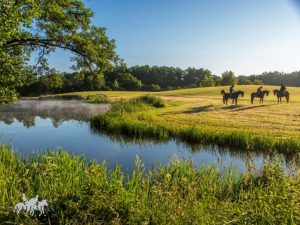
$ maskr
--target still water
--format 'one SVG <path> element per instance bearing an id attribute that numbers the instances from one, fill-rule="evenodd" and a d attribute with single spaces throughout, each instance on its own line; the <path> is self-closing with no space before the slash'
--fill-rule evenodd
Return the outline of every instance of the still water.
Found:
<path id="1" fill-rule="evenodd" d="M 135 140 L 127 137 L 125 138 L 119 135 L 111 136 L 95 131 L 90 125 L 87 118 L 101 112 L 109 110 L 110 106 L 107 104 L 95 105 L 97 104 L 88 104 L 77 101 L 64 101 L 60 100 L 50 101 L 29 101 L 20 101 L 14 105 L 10 105 L 0 109 L 0 142 L 4 144 L 9 144 L 16 150 L 27 156 L 32 153 L 41 152 L 47 149 L 53 150 L 58 149 L 63 149 L 73 153 L 85 156 L 86 160 L 94 160 L 101 162 L 104 160 L 109 163 L 109 167 L 112 168 L 119 163 L 122 167 L 123 171 L 132 171 L 136 154 L 140 156 L 147 169 L 151 168 L 156 164 L 165 164 L 177 159 L 186 159 L 191 160 L 198 165 L 214 164 L 222 169 L 229 166 L 242 172 L 246 170 L 248 164 L 255 165 L 257 169 L 262 166 L 265 160 L 270 157 L 260 153 L 247 153 L 242 151 L 225 149 L 221 149 L 214 146 L 191 146 L 171 140 L 163 143 L 149 140 Z"/>

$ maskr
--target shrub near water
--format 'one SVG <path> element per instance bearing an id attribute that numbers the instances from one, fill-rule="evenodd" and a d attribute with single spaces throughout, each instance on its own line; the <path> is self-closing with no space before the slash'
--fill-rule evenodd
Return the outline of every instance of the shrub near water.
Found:
<path id="1" fill-rule="evenodd" d="M 143 103 L 147 104 L 156 108 L 160 108 L 165 107 L 165 103 L 164 102 L 161 98 L 155 96 L 145 95 L 147 96 L 143 96 L 133 99 L 133 101 L 139 101 Z"/>
<path id="2" fill-rule="evenodd" d="M 85 100 L 88 103 L 100 104 L 101 103 L 109 103 L 109 101 L 106 95 L 94 95 L 92 96 L 88 95 Z"/>
<path id="3" fill-rule="evenodd" d="M 21 159 L 8 148 L 2 146 L 0 150 L 0 224 L 12 223 L 21 224 L 299 224 L 300 186 L 300 179 L 284 173 L 279 164 L 267 164 L 262 171 L 250 172 L 240 176 L 230 169 L 222 175 L 218 169 L 213 166 L 196 167 L 189 161 L 173 162 L 166 166 L 161 166 L 146 174 L 141 161 L 137 156 L 135 163 L 136 167 L 129 177 L 124 175 L 119 167 L 109 171 L 105 163 L 99 164 L 92 162 L 86 164 L 82 158 L 62 151 L 56 152 L 49 152 L 31 157 L 27 160 Z M 46 216 L 27 216 L 23 214 L 16 215 L 12 210 L 13 206 L 20 201 L 22 192 L 29 196 L 39 195 L 41 199 L 47 199 L 50 206 L 53 210 L 47 212 Z"/>

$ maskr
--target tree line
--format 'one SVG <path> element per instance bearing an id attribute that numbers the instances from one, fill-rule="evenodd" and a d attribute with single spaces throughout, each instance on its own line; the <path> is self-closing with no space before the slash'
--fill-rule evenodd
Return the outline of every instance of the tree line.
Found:
<path id="1" fill-rule="evenodd" d="M 233 71 L 226 71 L 220 76 L 213 75 L 208 69 L 200 68 L 190 68 L 185 69 L 163 66 L 137 66 L 127 67 L 123 62 L 121 66 L 117 66 L 111 71 L 102 74 L 92 73 L 88 71 L 67 73 L 67 72 L 60 73 L 54 69 L 49 69 L 43 70 L 43 74 L 36 74 L 32 73 L 28 75 L 27 84 L 18 89 L 22 96 L 30 96 L 70 92 L 83 91 L 110 90 L 131 90 L 154 91 L 171 90 L 175 89 L 220 86 L 225 86 L 234 84 L 247 85 L 253 84 L 260 85 L 264 84 L 271 85 L 279 85 L 282 83 L 289 86 L 300 86 L 300 72 L 295 72 L 288 74 L 277 72 L 267 72 L 257 75 L 243 76 L 245 75 L 236 76 Z"/>
<path id="2" fill-rule="evenodd" d="M 91 22 L 94 13 L 80 0 L 34 0 L 25 0 L 21 1 L 8 0 L 0 2 L 0 105 L 14 101 L 20 95 L 34 95 L 93 90 L 139 90 L 152 91 L 169 90 L 182 88 L 205 87 L 236 84 L 265 84 L 278 85 L 282 83 L 293 86 L 300 86 L 300 71 L 288 74 L 277 72 L 267 72 L 259 75 L 243 76 L 237 76 L 231 71 L 225 71 L 220 78 L 207 69 L 203 68 L 192 68 L 182 69 L 177 67 L 157 66 L 136 66 L 128 67 L 115 52 L 115 41 L 107 36 L 105 28 L 94 26 Z M 47 56 L 58 48 L 73 52 L 72 63 L 72 69 L 77 72 L 67 73 L 62 73 L 48 67 Z M 29 67 L 29 62 L 34 54 L 36 58 L 36 64 Z"/>

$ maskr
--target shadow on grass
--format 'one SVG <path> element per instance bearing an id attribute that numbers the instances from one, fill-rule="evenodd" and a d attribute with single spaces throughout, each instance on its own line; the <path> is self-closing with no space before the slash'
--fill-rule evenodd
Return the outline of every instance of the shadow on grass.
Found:
<path id="1" fill-rule="evenodd" d="M 196 113 L 208 111 L 213 105 L 207 105 L 203 106 L 191 108 L 188 110 L 182 112 L 186 114 Z"/>
<path id="2" fill-rule="evenodd" d="M 260 105 L 246 106 L 246 107 L 242 105 L 240 107 L 239 105 L 237 106 L 234 105 L 221 107 L 221 109 L 225 109 L 233 111 L 240 111 L 249 110 L 257 108 L 269 107 L 273 105 L 276 105 L 274 104 L 270 105 L 266 105 L 262 104 L 264 105 Z"/>

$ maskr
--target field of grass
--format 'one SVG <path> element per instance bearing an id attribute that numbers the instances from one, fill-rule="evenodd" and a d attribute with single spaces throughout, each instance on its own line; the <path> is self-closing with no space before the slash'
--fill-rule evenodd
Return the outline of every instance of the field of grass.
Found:
<path id="1" fill-rule="evenodd" d="M 117 126 L 118 121 L 123 123 L 122 127 L 117 129 L 123 130 L 130 135 L 141 133 L 142 127 L 151 127 L 147 130 L 155 130 L 153 136 L 163 137 L 164 136 L 171 136 L 175 133 L 184 139 L 204 143 L 227 144 L 232 147 L 245 148 L 249 147 L 263 149 L 267 151 L 273 148 L 282 152 L 300 152 L 300 88 L 294 87 L 288 87 L 290 94 L 290 102 L 287 104 L 284 99 L 282 104 L 278 104 L 276 96 L 273 95 L 272 90 L 279 87 L 269 86 L 264 86 L 265 90 L 270 90 L 270 95 L 265 97 L 265 101 L 262 106 L 256 98 L 254 104 L 250 104 L 250 93 L 256 91 L 258 86 L 252 85 L 246 85 L 244 86 L 236 86 L 236 90 L 241 90 L 245 91 L 245 96 L 239 99 L 238 106 L 231 105 L 231 103 L 227 106 L 223 104 L 220 92 L 223 89 L 228 90 L 228 87 L 217 87 L 185 89 L 161 92 L 131 92 L 121 91 L 85 92 L 71 93 L 71 95 L 77 95 L 85 97 L 90 96 L 105 95 L 111 101 L 116 101 L 119 99 L 129 99 L 144 95 L 151 95 L 160 97 L 165 101 L 166 107 L 160 108 L 148 108 L 144 110 L 123 110 L 121 114 L 113 113 L 108 113 L 105 117 L 105 123 L 102 127 L 108 127 L 113 130 L 112 122 Z M 138 127 L 134 133 L 134 124 Z M 145 134 L 151 136 L 152 131 Z M 129 127 L 129 133 L 127 128 L 124 130 L 124 126 Z M 160 131 L 162 127 L 166 131 Z M 220 139 L 221 136 L 225 137 Z"/>
<path id="2" fill-rule="evenodd" d="M 264 224 L 300 224 L 300 174 L 295 172 L 295 175 L 285 174 L 279 164 L 266 164 L 260 172 L 250 168 L 247 173 L 239 175 L 229 168 L 222 174 L 215 166 L 197 167 L 188 161 L 177 161 L 145 173 L 141 160 L 137 157 L 135 161 L 136 168 L 130 176 L 125 176 L 117 166 L 114 170 L 108 170 L 105 163 L 99 164 L 92 162 L 86 164 L 83 158 L 62 151 L 50 152 L 33 156 L 28 159 L 22 159 L 8 147 L 0 146 L 0 224 L 145 224 Z M 39 200 L 47 199 L 49 206 L 46 211 L 46 215 L 39 216 L 37 212 L 33 217 L 22 212 L 17 215 L 13 210 L 14 205 L 21 201 L 23 192 L 29 198 L 39 195 Z"/>
<path id="3" fill-rule="evenodd" d="M 75 95 L 80 95 L 85 97 L 102 94 L 106 95 L 110 100 L 121 99 L 127 99 L 148 94 L 158 96 L 165 100 L 167 107 L 149 112 L 152 116 L 145 122 L 162 124 L 169 126 L 185 127 L 192 126 L 218 131 L 240 131 L 252 134 L 269 136 L 279 138 L 300 137 L 300 88 L 288 87 L 290 94 L 290 103 L 286 104 L 284 99 L 283 104 L 277 104 L 277 99 L 271 91 L 270 95 L 265 97 L 265 101 L 263 105 L 259 104 L 258 99 L 255 100 L 254 104 L 250 104 L 250 93 L 255 91 L 258 86 L 252 85 L 236 86 L 236 90 L 241 90 L 245 91 L 245 96 L 239 99 L 237 107 L 230 105 L 226 106 L 222 103 L 222 99 L 220 93 L 222 89 L 228 89 L 228 87 L 217 87 L 203 88 L 185 89 L 161 92 L 131 92 L 123 91 L 83 92 L 71 93 Z M 270 91 L 279 87 L 269 86 L 264 86 L 265 89 Z"/>

